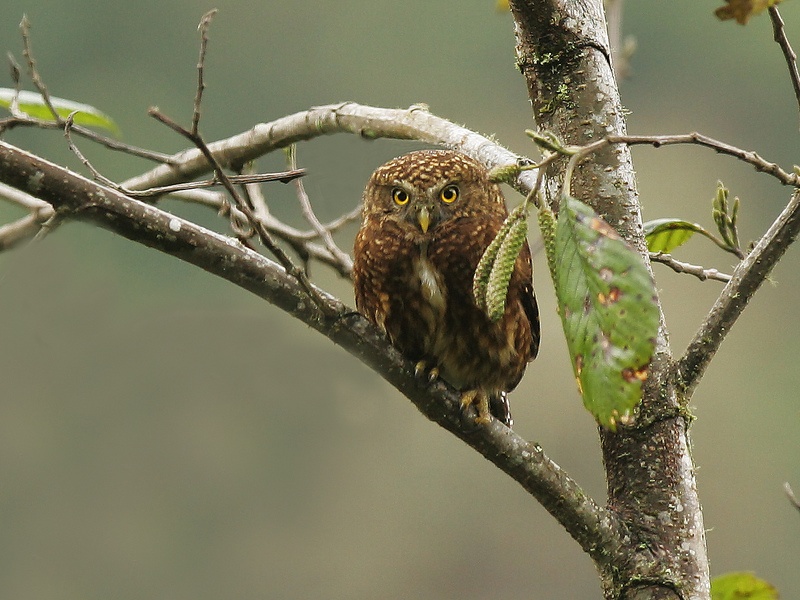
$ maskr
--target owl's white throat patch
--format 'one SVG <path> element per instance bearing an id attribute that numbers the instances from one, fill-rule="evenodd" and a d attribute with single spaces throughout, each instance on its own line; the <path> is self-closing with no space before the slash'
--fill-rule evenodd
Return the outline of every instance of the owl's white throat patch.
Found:
<path id="1" fill-rule="evenodd" d="M 441 277 L 433 266 L 423 252 L 419 258 L 414 261 L 414 269 L 420 281 L 423 296 L 432 306 L 438 310 L 444 310 L 445 306 L 445 298 L 442 290 L 441 281 Z"/>

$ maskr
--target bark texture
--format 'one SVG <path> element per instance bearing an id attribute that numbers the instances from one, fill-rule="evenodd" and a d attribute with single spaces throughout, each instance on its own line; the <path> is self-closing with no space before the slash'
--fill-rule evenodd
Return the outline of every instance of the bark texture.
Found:
<path id="1" fill-rule="evenodd" d="M 645 386 L 643 402 L 634 426 L 622 427 L 615 433 L 600 431 L 608 489 L 608 508 L 617 516 L 628 533 L 627 550 L 601 562 L 597 560 L 606 598 L 669 598 L 709 598 L 708 564 L 701 508 L 698 499 L 688 431 L 689 422 L 675 382 L 676 371 L 662 319 L 655 357 Z M 585 145 L 609 135 L 626 134 L 623 111 L 612 67 L 602 0 L 511 0 L 516 27 L 518 64 L 527 84 L 535 120 L 540 132 L 551 131 L 565 144 Z M 591 156 L 579 166 L 571 183 L 571 193 L 594 208 L 647 260 L 634 172 L 628 147 L 617 143 Z M 557 208 L 566 162 L 552 164 L 545 177 L 545 194 L 552 207 Z"/>

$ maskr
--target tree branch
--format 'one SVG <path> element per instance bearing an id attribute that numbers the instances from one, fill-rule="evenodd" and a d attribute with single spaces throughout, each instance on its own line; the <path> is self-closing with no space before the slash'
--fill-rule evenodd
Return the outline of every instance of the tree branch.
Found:
<path id="1" fill-rule="evenodd" d="M 756 291 L 766 279 L 771 271 L 800 232 L 800 189 L 795 189 L 790 201 L 775 221 L 749 254 L 741 261 L 732 274 L 732 278 L 725 287 L 679 361 L 678 370 L 679 384 L 682 388 L 685 403 L 690 397 L 723 340 Z"/>
<path id="2" fill-rule="evenodd" d="M 795 94 L 796 100 L 800 107 L 800 71 L 798 73 L 797 56 L 790 44 L 786 34 L 783 20 L 776 5 L 772 5 L 768 10 L 772 24 L 775 42 L 779 45 L 784 55 Z"/>
<path id="3" fill-rule="evenodd" d="M 381 332 L 364 318 L 319 288 L 314 290 L 328 310 L 319 310 L 299 282 L 281 266 L 231 238 L 218 234 L 71 172 L 64 168 L 0 141 L 0 180 L 16 188 L 36 195 L 54 206 L 59 214 L 91 222 L 131 240 L 166 253 L 199 267 L 263 298 L 321 333 L 367 364 L 412 401 L 423 414 L 464 441 L 510 476 L 537 499 L 600 564 L 610 561 L 609 556 L 623 552 L 627 533 L 612 513 L 599 506 L 557 465 L 546 456 L 541 447 L 525 440 L 494 419 L 487 427 L 475 427 L 473 413 L 465 414 L 460 405 L 460 395 L 442 381 L 423 387 L 414 374 L 414 364 L 393 347 Z"/>
<path id="4" fill-rule="evenodd" d="M 424 106 L 413 106 L 408 109 L 385 109 L 348 102 L 317 107 L 255 126 L 249 130 L 228 138 L 208 144 L 208 149 L 222 167 L 230 167 L 235 169 L 265 154 L 303 140 L 336 133 L 352 133 L 368 139 L 385 138 L 413 140 L 454 148 L 466 153 L 490 168 L 515 164 L 522 159 L 490 139 L 428 112 Z M 167 189 L 171 186 L 184 183 L 214 170 L 197 147 L 169 156 L 158 155 L 163 164 L 141 175 L 122 182 L 118 187 L 133 194 L 137 192 L 149 195 L 151 189 Z M 333 267 L 343 276 L 349 276 L 349 268 L 322 246 L 307 247 L 293 234 L 281 235 L 283 229 L 274 222 L 265 224 L 269 230 L 279 235 L 297 249 L 308 250 L 310 255 Z M 524 170 L 510 183 L 525 196 L 535 184 L 537 170 Z M 35 221 L 27 221 L 27 227 L 17 232 L 15 241 L 33 237 L 39 228 Z M 74 124 L 70 130 L 83 134 L 83 129 Z M 51 122 L 42 126 L 54 127 Z M 113 148 L 124 152 L 126 148 Z"/>
<path id="5" fill-rule="evenodd" d="M 669 254 L 658 252 L 649 252 L 650 260 L 654 262 L 658 262 L 667 266 L 677 273 L 681 273 L 693 275 L 702 281 L 710 279 L 725 282 L 729 282 L 732 276 L 720 272 L 716 269 L 707 269 L 699 265 L 695 265 L 679 261 L 675 259 Z"/>
<path id="6" fill-rule="evenodd" d="M 207 145 L 221 166 L 234 168 L 275 150 L 298 142 L 336 133 L 353 133 L 366 139 L 387 138 L 412 140 L 459 149 L 490 168 L 514 164 L 520 157 L 485 137 L 428 112 L 424 106 L 413 106 L 407 109 L 384 109 L 347 102 L 316 107 L 266 123 L 258 124 L 248 131 Z M 170 157 L 170 164 L 161 165 L 146 173 L 123 182 L 124 187 L 134 190 L 139 190 L 187 181 L 210 171 L 211 167 L 198 149 L 188 149 Z M 524 193 L 528 192 L 535 182 L 536 174 L 535 170 L 521 172 L 514 186 Z"/>
<path id="7" fill-rule="evenodd" d="M 703 522 L 690 452 L 686 418 L 681 412 L 673 380 L 674 371 L 665 323 L 663 319 L 635 425 L 600 432 L 607 483 L 609 508 L 628 526 L 635 540 L 627 556 L 617 556 L 610 565 L 597 564 L 606 598 L 708 598 L 709 579 Z M 517 64 L 525 77 L 539 135 L 553 134 L 567 146 L 586 149 L 601 140 L 592 150 L 592 160 L 584 160 L 570 182 L 575 196 L 595 209 L 647 261 L 648 253 L 642 230 L 642 220 L 629 148 L 609 141 L 626 139 L 625 114 L 611 67 L 610 50 L 601 0 L 510 0 L 517 39 Z M 564 188 L 565 166 L 563 159 L 546 166 L 543 192 L 549 204 L 557 203 Z"/>

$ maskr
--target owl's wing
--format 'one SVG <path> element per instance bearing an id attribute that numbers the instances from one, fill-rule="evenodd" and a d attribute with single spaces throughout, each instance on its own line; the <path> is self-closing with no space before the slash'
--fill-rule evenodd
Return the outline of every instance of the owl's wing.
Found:
<path id="1" fill-rule="evenodd" d="M 525 314 L 530 324 L 531 334 L 531 361 L 537 356 L 541 338 L 539 311 L 532 280 L 532 263 L 530 250 L 528 244 L 524 243 L 521 253 L 520 258 L 525 264 L 522 287 L 521 300 Z"/>

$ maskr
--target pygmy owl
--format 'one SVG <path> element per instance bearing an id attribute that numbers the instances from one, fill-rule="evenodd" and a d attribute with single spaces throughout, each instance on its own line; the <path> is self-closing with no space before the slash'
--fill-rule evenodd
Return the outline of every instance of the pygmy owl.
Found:
<path id="1" fill-rule="evenodd" d="M 491 413 L 510 427 L 512 421 L 505 396 L 521 379 L 527 365 L 537 354 L 540 338 L 538 309 L 533 289 L 530 251 L 526 242 L 517 259 L 510 282 L 504 315 L 494 322 L 476 304 L 472 291 L 474 272 L 483 253 L 495 237 L 508 214 L 500 188 L 490 180 L 486 168 L 468 156 L 449 150 L 414 151 L 389 161 L 374 172 L 364 192 L 363 221 L 355 242 L 353 277 L 357 310 L 386 333 L 392 344 L 417 364 L 417 373 L 441 377 L 461 392 L 461 407 L 476 405 L 479 423 L 489 423 Z"/>

